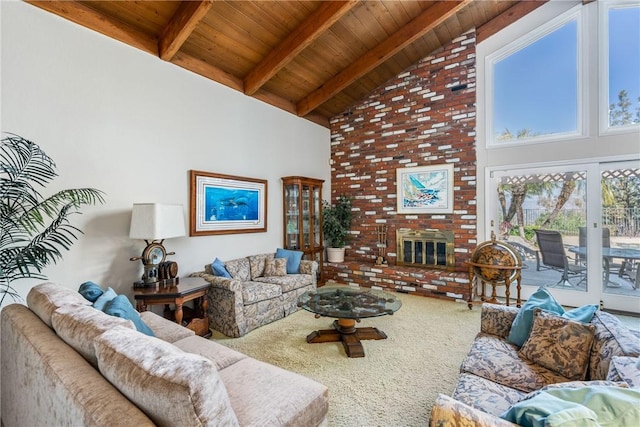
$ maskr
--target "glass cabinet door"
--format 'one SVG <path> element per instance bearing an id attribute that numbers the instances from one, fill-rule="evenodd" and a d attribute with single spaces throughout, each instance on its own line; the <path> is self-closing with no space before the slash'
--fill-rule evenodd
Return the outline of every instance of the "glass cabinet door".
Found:
<path id="1" fill-rule="evenodd" d="M 302 249 L 309 249 L 311 246 L 311 234 L 310 223 L 311 219 L 310 214 L 310 189 L 309 185 L 302 185 L 302 245 Z"/>
<path id="2" fill-rule="evenodd" d="M 298 249 L 300 236 L 299 223 L 299 199 L 298 186 L 294 185 L 285 185 L 285 213 L 286 219 L 285 244 L 285 248 L 290 249 Z"/>
<path id="3" fill-rule="evenodd" d="M 317 261 L 319 265 L 319 280 L 322 279 L 323 252 L 322 217 L 322 186 L 323 180 L 296 176 L 283 178 L 284 246 L 287 249 L 304 251 L 304 259 Z"/>
<path id="4" fill-rule="evenodd" d="M 320 225 L 321 201 L 320 187 L 315 186 L 313 189 L 313 223 L 314 247 L 321 247 L 321 229 Z"/>

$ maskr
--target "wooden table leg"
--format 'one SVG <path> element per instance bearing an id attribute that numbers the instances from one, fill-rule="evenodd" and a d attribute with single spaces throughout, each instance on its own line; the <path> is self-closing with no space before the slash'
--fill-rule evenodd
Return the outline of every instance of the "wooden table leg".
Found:
<path id="1" fill-rule="evenodd" d="M 322 330 L 315 331 L 308 335 L 306 339 L 308 343 L 314 343 L 335 342 L 342 341 L 347 356 L 352 358 L 365 356 L 361 340 L 375 340 L 386 339 L 387 335 L 378 329 L 373 327 L 357 328 L 355 326 L 356 321 L 353 319 L 339 319 L 333 322 L 334 329 Z"/>
<path id="2" fill-rule="evenodd" d="M 182 325 L 183 315 L 183 311 L 182 304 L 176 303 L 175 306 L 176 306 L 175 311 L 175 320 L 177 324 Z"/>
<path id="3" fill-rule="evenodd" d="M 202 302 L 201 305 L 203 313 L 203 317 L 208 317 L 208 310 L 209 304 L 208 297 L 205 293 L 205 295 L 200 298 L 202 298 Z"/>
<path id="4" fill-rule="evenodd" d="M 509 306 L 510 304 L 510 290 L 511 282 L 509 276 L 505 277 L 505 292 L 506 302 L 506 306 Z M 507 272 L 510 276 L 510 272 L 508 271 Z"/>

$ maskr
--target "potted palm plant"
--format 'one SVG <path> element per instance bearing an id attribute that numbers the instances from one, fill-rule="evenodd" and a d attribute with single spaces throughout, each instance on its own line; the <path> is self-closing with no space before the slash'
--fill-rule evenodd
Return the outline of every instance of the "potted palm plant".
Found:
<path id="1" fill-rule="evenodd" d="M 338 197 L 335 205 L 331 205 L 328 201 L 323 201 L 323 232 L 327 246 L 327 258 L 328 262 L 344 262 L 344 248 L 348 239 L 349 235 L 352 217 L 351 204 L 351 199 L 343 195 Z"/>
<path id="2" fill-rule="evenodd" d="M 81 230 L 70 224 L 69 216 L 78 212 L 82 206 L 104 202 L 102 191 L 90 188 L 84 188 L 63 190 L 45 198 L 38 192 L 38 187 L 44 188 L 56 175 L 55 164 L 38 145 L 17 135 L 3 133 L 0 144 L 0 308 L 8 294 L 15 302 L 20 297 L 11 283 L 15 280 L 25 278 L 47 279 L 42 271 L 48 265 L 62 259 L 62 250 L 68 250 Z"/>

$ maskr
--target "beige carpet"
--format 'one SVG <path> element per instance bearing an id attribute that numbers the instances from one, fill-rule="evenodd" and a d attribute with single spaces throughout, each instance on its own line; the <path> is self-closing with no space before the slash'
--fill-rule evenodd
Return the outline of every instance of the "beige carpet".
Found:
<path id="1" fill-rule="evenodd" d="M 328 418 L 329 427 L 426 426 L 431 407 L 438 393 L 451 394 L 456 383 L 460 365 L 480 327 L 480 307 L 476 306 L 471 312 L 465 304 L 397 293 L 404 305 L 392 316 L 365 319 L 357 326 L 374 326 L 387 333 L 387 340 L 363 341 L 365 358 L 347 358 L 341 343 L 307 344 L 305 338 L 313 330 L 330 328 L 333 318 L 315 318 L 313 313 L 301 310 L 284 319 L 257 329 L 243 337 L 233 339 L 214 332 L 213 339 L 255 358 L 304 375 L 324 384 L 329 388 L 330 404 Z"/>

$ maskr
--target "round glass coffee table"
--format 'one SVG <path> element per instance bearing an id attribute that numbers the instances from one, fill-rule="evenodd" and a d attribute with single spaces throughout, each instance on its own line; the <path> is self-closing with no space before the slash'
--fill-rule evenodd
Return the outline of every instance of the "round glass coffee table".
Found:
<path id="1" fill-rule="evenodd" d="M 333 329 L 315 331 L 308 335 L 306 339 L 308 343 L 318 343 L 342 341 L 347 357 L 365 357 L 361 340 L 373 340 L 386 339 L 387 335 L 378 329 L 373 327 L 356 328 L 355 325 L 360 319 L 387 315 L 391 315 L 401 307 L 402 303 L 394 294 L 377 290 L 365 288 L 339 287 L 323 287 L 304 293 L 300 298 L 298 306 L 315 314 L 316 318 L 323 317 L 330 317 L 338 319 L 333 322 Z"/>

